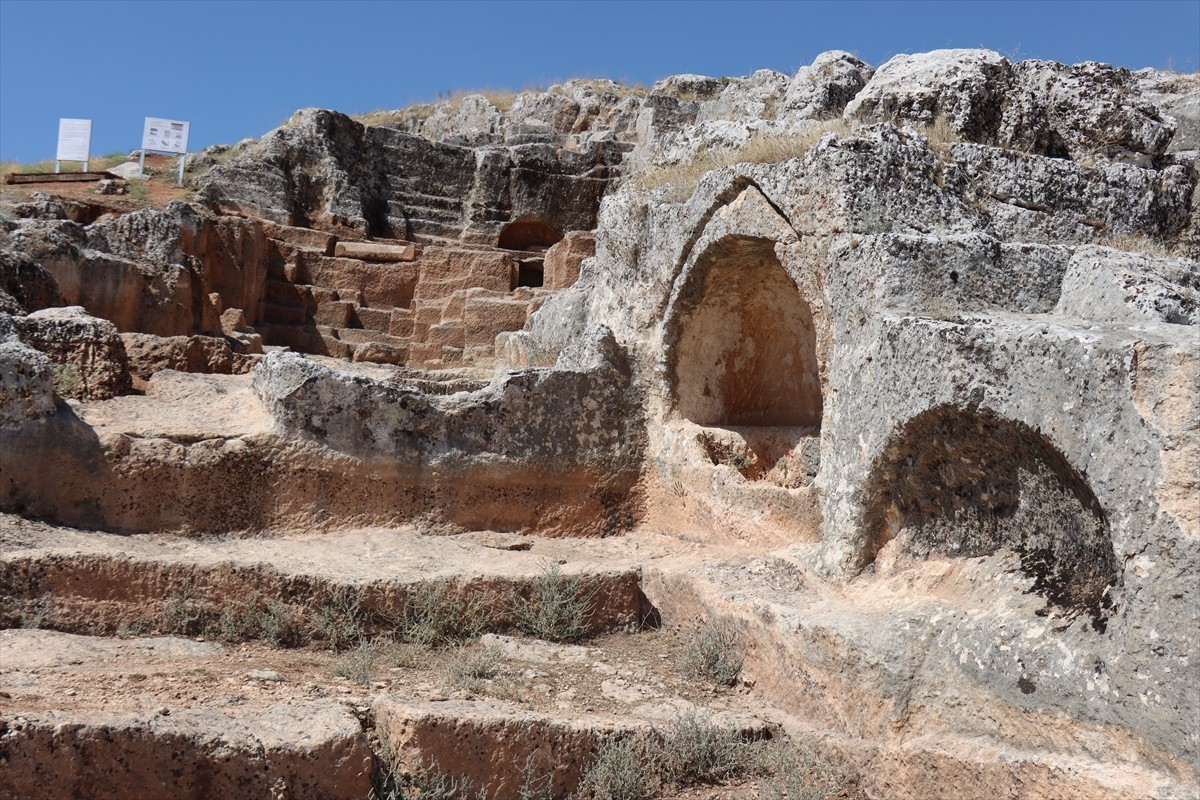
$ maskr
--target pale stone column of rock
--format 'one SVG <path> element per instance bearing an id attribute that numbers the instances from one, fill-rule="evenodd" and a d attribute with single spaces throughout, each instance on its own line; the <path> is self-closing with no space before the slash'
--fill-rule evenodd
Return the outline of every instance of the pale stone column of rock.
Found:
<path id="1" fill-rule="evenodd" d="M 14 428 L 23 425 L 26 421 L 38 419 L 54 414 L 56 407 L 56 396 L 54 390 L 54 375 L 51 362 L 45 355 L 14 338 L 0 341 L 0 424 L 2 428 Z"/>

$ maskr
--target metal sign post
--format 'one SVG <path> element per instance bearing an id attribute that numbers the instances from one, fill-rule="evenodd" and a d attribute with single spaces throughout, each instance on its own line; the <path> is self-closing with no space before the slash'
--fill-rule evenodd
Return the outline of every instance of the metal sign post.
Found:
<path id="1" fill-rule="evenodd" d="M 180 155 L 180 164 L 178 178 L 179 185 L 183 184 L 184 167 L 186 163 L 187 146 L 190 130 L 190 122 L 147 117 L 145 121 L 139 167 L 139 177 L 144 177 L 145 154 L 149 151 Z"/>
<path id="2" fill-rule="evenodd" d="M 85 119 L 73 119 L 61 118 L 59 122 L 59 127 L 55 166 L 55 173 L 61 173 L 61 161 L 81 161 L 83 165 L 83 171 L 87 173 L 90 156 L 90 142 L 92 121 Z"/>

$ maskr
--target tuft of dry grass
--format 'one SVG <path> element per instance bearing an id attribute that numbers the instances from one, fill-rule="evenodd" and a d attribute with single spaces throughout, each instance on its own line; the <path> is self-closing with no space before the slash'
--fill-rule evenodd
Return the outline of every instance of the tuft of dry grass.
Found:
<path id="1" fill-rule="evenodd" d="M 519 91 L 503 87 L 495 88 L 462 89 L 441 93 L 434 102 L 414 104 L 400 109 L 388 110 L 381 109 L 351 116 L 363 125 L 408 128 L 433 116 L 437 112 L 453 113 L 460 108 L 465 98 L 479 94 L 504 114 L 510 113 L 520 95 L 544 92 L 550 92 L 569 97 L 569 93 L 563 83 L 550 86 L 535 84 L 527 86 Z M 620 98 L 629 97 L 645 97 L 651 91 L 645 85 L 620 83 L 598 78 L 573 79 L 578 83 L 599 93 L 612 94 Z"/>
<path id="2" fill-rule="evenodd" d="M 1127 252 L 1166 258 L 1173 257 L 1166 245 L 1162 241 L 1143 234 L 1120 234 L 1109 236 L 1095 240 L 1095 244 Z"/>
<path id="3" fill-rule="evenodd" d="M 407 127 L 431 117 L 438 112 L 453 113 L 460 108 L 465 98 L 475 95 L 481 95 L 504 114 L 509 112 L 522 92 L 501 88 L 496 89 L 465 89 L 447 93 L 432 103 L 420 103 L 393 110 L 379 110 L 351 116 L 357 121 L 368 126 L 390 126 Z M 523 91 L 544 91 L 543 87 L 533 87 Z"/>
<path id="4" fill-rule="evenodd" d="M 823 122 L 794 135 L 758 134 L 740 147 L 711 151 L 689 162 L 661 167 L 645 172 L 635 178 L 634 186 L 643 191 L 665 186 L 671 187 L 670 198 L 677 202 L 687 199 L 704 176 L 711 171 L 739 163 L 778 163 L 803 156 L 827 134 L 848 135 L 859 125 L 840 118 Z"/>
<path id="5" fill-rule="evenodd" d="M 42 161 L 24 163 L 17 161 L 10 161 L 0 162 L 0 174 L 16 173 L 21 174 L 44 173 L 54 173 L 55 159 L 47 159 Z M 97 172 L 106 170 L 129 160 L 129 153 L 112 152 L 107 154 L 92 156 L 88 163 L 89 171 Z M 64 172 L 70 172 L 81 171 L 83 166 L 81 162 L 64 162 L 62 168 Z"/>

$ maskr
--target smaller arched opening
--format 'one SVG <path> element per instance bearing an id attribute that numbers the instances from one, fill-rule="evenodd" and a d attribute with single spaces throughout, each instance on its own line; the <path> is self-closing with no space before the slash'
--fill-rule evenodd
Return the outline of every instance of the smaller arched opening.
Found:
<path id="1" fill-rule="evenodd" d="M 504 226 L 499 236 L 498 245 L 501 249 L 529 252 L 542 252 L 562 239 L 562 235 L 554 226 L 543 220 L 535 218 L 525 218 L 511 222 Z"/>
<path id="2" fill-rule="evenodd" d="M 540 255 L 563 238 L 561 232 L 544 220 L 533 218 L 524 218 L 508 223 L 502 230 L 498 239 L 498 246 L 503 249 L 521 252 L 522 256 L 517 258 L 510 288 L 525 287 L 540 287 L 544 285 L 544 258 Z"/>
<path id="3" fill-rule="evenodd" d="M 886 445 L 864 488 L 865 564 L 870 564 L 889 542 L 909 558 L 988 556 L 1004 549 L 1018 555 L 1021 571 L 1033 580 L 1030 590 L 1045 597 L 1049 605 L 1090 613 L 1098 630 L 1103 630 L 1109 590 L 1120 579 L 1106 515 L 1087 483 L 1045 436 L 1025 424 L 986 413 L 945 406 L 922 413 L 907 423 Z"/>

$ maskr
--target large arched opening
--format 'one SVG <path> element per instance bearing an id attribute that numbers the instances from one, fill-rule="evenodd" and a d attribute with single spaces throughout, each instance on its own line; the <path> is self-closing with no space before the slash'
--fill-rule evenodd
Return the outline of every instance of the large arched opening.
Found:
<path id="1" fill-rule="evenodd" d="M 886 445 L 864 488 L 865 563 L 872 563 L 883 547 L 893 542 L 909 558 L 988 556 L 1004 549 L 1018 555 L 1022 572 L 1033 579 L 1031 590 L 1045 597 L 1050 605 L 1091 613 L 1098 625 L 1108 604 L 1108 591 L 1120 578 L 1106 515 L 1086 481 L 1044 435 L 1024 424 L 988 413 L 943 406 L 924 412 L 907 423 Z"/>
<path id="2" fill-rule="evenodd" d="M 695 264 L 695 274 L 703 276 L 681 321 L 675 355 L 675 395 L 678 414 L 699 425 L 742 427 L 819 427 L 822 414 L 822 389 L 816 355 L 816 339 L 812 311 L 775 255 L 773 241 L 735 236 L 713 245 Z"/>

